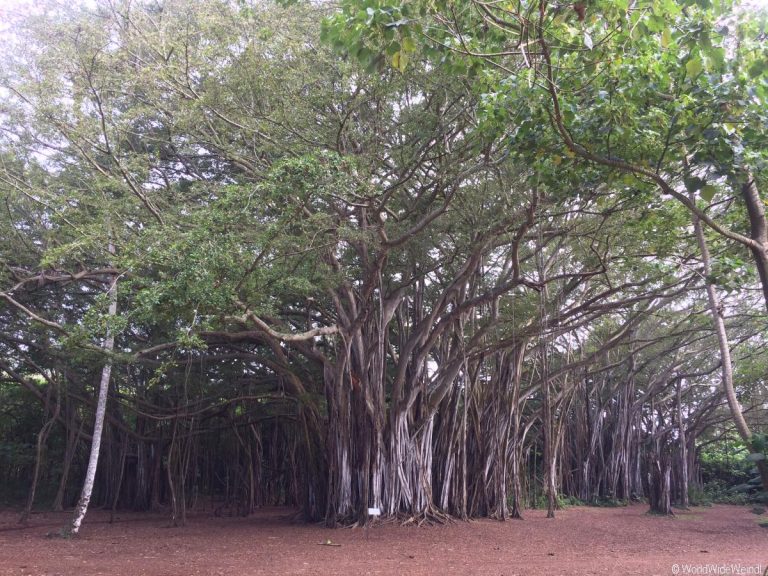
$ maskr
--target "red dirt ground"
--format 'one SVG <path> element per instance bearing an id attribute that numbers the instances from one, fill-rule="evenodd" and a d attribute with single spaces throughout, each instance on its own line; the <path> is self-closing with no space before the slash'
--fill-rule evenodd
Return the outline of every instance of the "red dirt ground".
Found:
<path id="1" fill-rule="evenodd" d="M 27 528 L 17 525 L 18 514 L 0 511 L 0 576 L 106 575 L 147 576 L 229 575 L 413 575 L 442 574 L 512 576 L 591 575 L 760 574 L 768 568 L 768 529 L 761 528 L 749 508 L 730 506 L 694 509 L 671 518 L 648 517 L 645 505 L 624 508 L 572 508 L 559 512 L 556 520 L 548 520 L 542 511 L 528 511 L 525 520 L 501 522 L 484 520 L 418 528 L 384 524 L 372 527 L 367 536 L 363 529 L 330 530 L 316 525 L 291 524 L 291 514 L 283 509 L 264 510 L 248 518 L 222 518 L 200 513 L 190 517 L 186 528 L 169 528 L 167 516 L 143 514 L 119 514 L 114 524 L 108 524 L 108 513 L 90 512 L 77 540 L 46 539 L 45 535 L 63 526 L 70 515 L 50 513 L 33 515 Z M 319 545 L 329 539 L 340 546 Z"/>

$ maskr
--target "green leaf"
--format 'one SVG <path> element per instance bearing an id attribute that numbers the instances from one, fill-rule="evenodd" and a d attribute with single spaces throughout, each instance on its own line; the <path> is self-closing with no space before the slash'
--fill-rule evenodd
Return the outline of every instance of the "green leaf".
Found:
<path id="1" fill-rule="evenodd" d="M 661 41 L 661 45 L 663 48 L 667 48 L 671 42 L 672 38 L 671 32 L 669 28 L 665 28 L 663 32 L 662 31 Z"/>
<path id="2" fill-rule="evenodd" d="M 651 14 L 649 18 L 645 21 L 647 29 L 652 32 L 660 32 L 665 28 L 666 22 L 664 18 L 657 14 Z"/>
<path id="3" fill-rule="evenodd" d="M 415 51 L 416 47 L 414 40 L 410 37 L 404 37 L 401 43 L 402 50 L 406 52 L 411 52 Z"/>
<path id="4" fill-rule="evenodd" d="M 394 60 L 395 55 L 399 53 L 401 50 L 401 45 L 397 42 L 392 42 L 387 46 L 385 51 L 387 55 L 391 56 Z"/>
<path id="5" fill-rule="evenodd" d="M 392 67 L 400 71 L 402 74 L 405 70 L 409 61 L 409 56 L 401 50 L 392 55 Z"/>
<path id="6" fill-rule="evenodd" d="M 400 57 L 399 68 L 400 72 L 404 72 L 407 66 L 410 59 L 410 58 L 407 53 L 401 51 Z"/>
<path id="7" fill-rule="evenodd" d="M 759 77 L 765 71 L 768 66 L 768 62 L 762 59 L 758 59 L 749 67 L 748 72 L 749 76 L 753 79 Z"/>
<path id="8" fill-rule="evenodd" d="M 690 59 L 686 64 L 686 69 L 688 77 L 692 79 L 696 77 L 703 69 L 703 64 L 701 59 L 697 56 Z"/>
<path id="9" fill-rule="evenodd" d="M 702 186 L 700 190 L 700 194 L 702 199 L 707 202 L 711 202 L 714 196 L 717 191 L 716 187 L 710 184 Z"/>

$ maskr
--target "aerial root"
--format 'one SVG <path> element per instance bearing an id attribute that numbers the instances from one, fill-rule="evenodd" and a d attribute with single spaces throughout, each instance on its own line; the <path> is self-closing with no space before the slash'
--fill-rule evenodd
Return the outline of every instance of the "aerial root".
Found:
<path id="1" fill-rule="evenodd" d="M 396 524 L 402 526 L 424 526 L 452 524 L 456 521 L 456 518 L 431 506 L 429 509 L 415 514 L 406 514 L 400 513 L 379 517 L 374 520 L 369 519 L 367 523 L 361 519 L 354 521 L 350 520 L 346 521 L 339 521 L 338 526 L 342 528 L 363 528 L 375 525 Z"/>
<path id="2" fill-rule="evenodd" d="M 455 520 L 452 516 L 437 509 L 432 507 L 431 507 L 426 510 L 413 516 L 408 517 L 401 522 L 402 526 L 411 525 L 419 526 L 428 525 L 439 525 L 452 524 Z"/>

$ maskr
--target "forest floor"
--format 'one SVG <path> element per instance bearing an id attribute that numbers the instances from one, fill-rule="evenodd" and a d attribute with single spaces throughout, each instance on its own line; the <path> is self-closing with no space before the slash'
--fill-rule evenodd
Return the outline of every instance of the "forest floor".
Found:
<path id="1" fill-rule="evenodd" d="M 768 567 L 768 529 L 762 528 L 748 507 L 718 505 L 711 508 L 696 508 L 666 519 L 647 515 L 645 504 L 622 508 L 573 507 L 559 512 L 555 520 L 547 520 L 543 511 L 528 510 L 523 521 L 500 522 L 485 520 L 416 528 L 384 523 L 369 529 L 327 529 L 321 526 L 291 523 L 292 514 L 283 509 L 268 509 L 246 518 L 218 517 L 201 512 L 190 516 L 184 528 L 169 528 L 168 518 L 160 515 L 120 513 L 110 525 L 108 512 L 91 511 L 76 539 L 47 538 L 46 534 L 58 530 L 70 516 L 64 513 L 35 513 L 26 527 L 17 525 L 18 513 L 0 511 L 0 576 L 50 575 L 209 576 L 374 574 L 381 575 L 503 575 L 507 576 L 594 575 L 756 574 L 762 576 Z"/>

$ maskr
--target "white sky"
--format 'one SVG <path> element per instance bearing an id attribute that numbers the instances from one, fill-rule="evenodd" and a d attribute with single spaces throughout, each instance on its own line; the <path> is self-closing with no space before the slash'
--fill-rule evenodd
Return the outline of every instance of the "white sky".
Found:
<path id="1" fill-rule="evenodd" d="M 40 0 L 0 0 L 0 32 L 6 31 L 8 24 L 8 15 L 13 12 L 18 13 L 19 11 L 24 12 L 33 10 L 38 6 L 44 3 Z M 764 12 L 768 17 L 768 0 L 741 0 L 740 6 L 749 11 Z M 65 5 L 73 3 L 84 4 L 95 4 L 96 0 L 50 0 L 55 3 Z"/>

